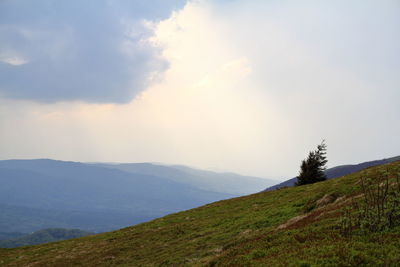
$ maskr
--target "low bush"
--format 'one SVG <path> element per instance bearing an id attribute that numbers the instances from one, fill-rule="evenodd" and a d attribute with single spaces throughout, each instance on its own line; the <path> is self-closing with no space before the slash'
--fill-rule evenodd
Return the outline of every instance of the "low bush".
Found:
<path id="1" fill-rule="evenodd" d="M 341 222 L 341 231 L 344 236 L 351 236 L 354 230 L 358 229 L 364 232 L 376 232 L 388 230 L 400 224 L 400 173 L 390 173 L 386 170 L 380 172 L 380 174 L 377 179 L 361 177 L 359 182 L 361 187 L 361 197 L 353 197 L 349 206 L 345 210 Z"/>

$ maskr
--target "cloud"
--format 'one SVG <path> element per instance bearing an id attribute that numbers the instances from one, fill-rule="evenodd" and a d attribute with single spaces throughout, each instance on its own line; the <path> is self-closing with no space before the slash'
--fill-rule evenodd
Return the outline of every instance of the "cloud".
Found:
<path id="1" fill-rule="evenodd" d="M 16 55 L 12 55 L 0 54 L 0 62 L 1 62 L 14 66 L 24 65 L 24 64 L 28 63 L 28 61 L 22 57 Z"/>
<path id="2" fill-rule="evenodd" d="M 144 21 L 149 20 L 158 20 L 168 16 L 174 9 L 184 5 L 184 0 L 168 1 L 155 0 L 149 1 L 114 1 L 110 0 L 88 1 L 69 1 L 61 2 L 49 0 L 43 0 L 31 2 L 18 0 L 12 1 L 0 1 L 0 95 L 7 98 L 35 100 L 41 102 L 53 102 L 71 100 L 80 100 L 88 102 L 104 102 L 125 103 L 129 101 L 145 88 L 167 68 L 168 64 L 160 55 L 160 49 L 149 44 L 145 39 L 153 32 Z"/>
<path id="3" fill-rule="evenodd" d="M 158 48 L 158 55 L 169 64 L 161 78 L 149 86 L 126 104 L 69 102 L 43 104 L 26 101 L 6 100 L 0 101 L 0 122 L 1 158 L 31 157 L 46 157 L 71 160 L 136 162 L 149 161 L 184 164 L 205 168 L 209 167 L 260 176 L 286 178 L 296 175 L 301 160 L 323 138 L 327 138 L 330 166 L 352 163 L 397 155 L 400 147 L 399 104 L 399 38 L 397 34 L 398 8 L 393 1 L 380 2 L 372 1 L 355 2 L 339 1 L 332 2 L 310 1 L 306 4 L 284 1 L 193 1 L 161 21 L 147 21 L 143 23 L 152 30 L 144 33 L 133 21 L 123 16 L 124 34 L 132 38 L 117 44 L 127 57 L 135 57 L 135 46 L 141 43 L 130 40 L 148 40 L 150 46 Z M 47 33 L 24 30 L 22 36 L 41 36 Z M 74 37 L 74 32 L 67 27 L 63 30 L 66 41 Z M 19 54 L 30 61 L 29 54 Z M 13 67 L 23 68 L 29 64 Z"/>

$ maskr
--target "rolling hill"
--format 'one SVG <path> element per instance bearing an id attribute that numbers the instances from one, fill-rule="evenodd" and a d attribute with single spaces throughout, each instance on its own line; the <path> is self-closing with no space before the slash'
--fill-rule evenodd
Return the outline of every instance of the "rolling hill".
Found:
<path id="1" fill-rule="evenodd" d="M 182 210 L 188 209 L 218 200 L 235 196 L 230 194 L 206 191 L 161 177 L 141 174 L 135 174 L 119 170 L 73 162 L 68 162 L 49 160 L 11 160 L 9 161 L 0 161 L 0 226 L 3 232 L 30 232 L 46 228 L 76 228 L 91 231 L 104 231 L 123 227 Z"/>
<path id="2" fill-rule="evenodd" d="M 400 226 L 395 226 L 382 232 L 364 232 L 356 229 L 353 236 L 347 237 L 342 234 L 341 227 L 345 210 L 353 200 L 362 197 L 359 180 L 362 176 L 375 182 L 383 175 L 400 179 L 400 161 L 388 164 L 369 168 L 356 173 L 314 184 L 271 191 L 220 201 L 197 208 L 173 214 L 145 223 L 115 231 L 82 238 L 35 246 L 12 249 L 0 249 L 0 263 L 4 266 L 397 266 L 400 261 Z"/>
<path id="3" fill-rule="evenodd" d="M 71 228 L 97 232 L 109 231 L 150 220 L 171 213 L 192 208 L 219 200 L 229 198 L 250 192 L 254 193 L 273 182 L 265 179 L 228 174 L 221 174 L 197 170 L 189 168 L 185 171 L 172 167 L 145 163 L 139 164 L 89 164 L 43 159 L 38 160 L 10 160 L 0 161 L 0 228 L 2 232 L 17 232 L 28 233 L 47 228 Z"/>

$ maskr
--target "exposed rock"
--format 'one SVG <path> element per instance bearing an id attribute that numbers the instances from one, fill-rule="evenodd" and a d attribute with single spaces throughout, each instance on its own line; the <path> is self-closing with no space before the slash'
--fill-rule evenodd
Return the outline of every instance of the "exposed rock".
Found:
<path id="1" fill-rule="evenodd" d="M 325 206 L 335 201 L 336 198 L 332 195 L 331 194 L 327 194 L 325 195 L 320 199 L 316 202 L 316 206 L 317 208 Z"/>

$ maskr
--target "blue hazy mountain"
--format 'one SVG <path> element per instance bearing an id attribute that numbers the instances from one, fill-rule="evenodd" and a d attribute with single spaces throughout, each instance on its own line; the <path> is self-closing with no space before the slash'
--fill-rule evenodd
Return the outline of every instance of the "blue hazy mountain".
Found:
<path id="1" fill-rule="evenodd" d="M 16 232 L 0 232 L 0 240 L 5 240 L 18 238 L 23 236 L 27 234 L 26 233 Z"/>
<path id="2" fill-rule="evenodd" d="M 192 208 L 212 202 L 245 194 L 259 191 L 266 186 L 273 184 L 272 181 L 232 174 L 224 174 L 197 170 L 180 166 L 165 166 L 145 163 L 141 164 L 90 164 L 42 159 L 37 160 L 8 160 L 0 161 L 0 228 L 2 232 L 17 232 L 28 233 L 47 228 L 73 228 L 97 232 L 112 230 L 142 222 L 171 213 Z"/>
<path id="3" fill-rule="evenodd" d="M 325 173 L 328 179 L 331 179 L 339 177 L 356 172 L 371 167 L 385 164 L 400 160 L 400 156 L 396 156 L 391 158 L 379 160 L 370 161 L 352 165 L 342 165 L 330 168 L 325 171 Z M 297 179 L 296 177 L 295 177 L 275 185 L 267 188 L 263 191 L 268 191 L 278 189 L 283 187 L 287 187 L 294 186 Z"/>
<path id="4" fill-rule="evenodd" d="M 192 208 L 215 201 L 236 196 L 231 194 L 207 191 L 162 177 L 143 174 L 137 174 L 114 169 L 73 162 L 68 162 L 42 159 L 44 160 L 12 160 L 0 161 L 0 228 L 4 232 L 30 232 L 41 229 L 58 227 L 67 228 L 77 228 L 92 231 L 103 231 L 122 227 L 145 221 L 174 212 Z"/>
<path id="5" fill-rule="evenodd" d="M 25 234 L 5 240 L 0 240 L 0 248 L 12 248 L 22 246 L 34 245 L 39 244 L 69 239 L 81 237 L 93 234 L 93 233 L 76 229 L 51 228 L 49 229 L 45 229 L 34 232 L 30 234 Z"/>
<path id="6" fill-rule="evenodd" d="M 249 176 L 245 176 L 232 173 L 221 173 L 196 169 L 180 165 L 163 165 L 151 163 L 127 163 L 123 164 L 95 164 L 98 166 L 113 168 L 132 173 L 149 175 L 166 178 L 173 181 L 189 185 L 203 190 L 238 195 L 245 195 L 258 192 L 263 188 L 276 184 L 278 181 Z"/>

